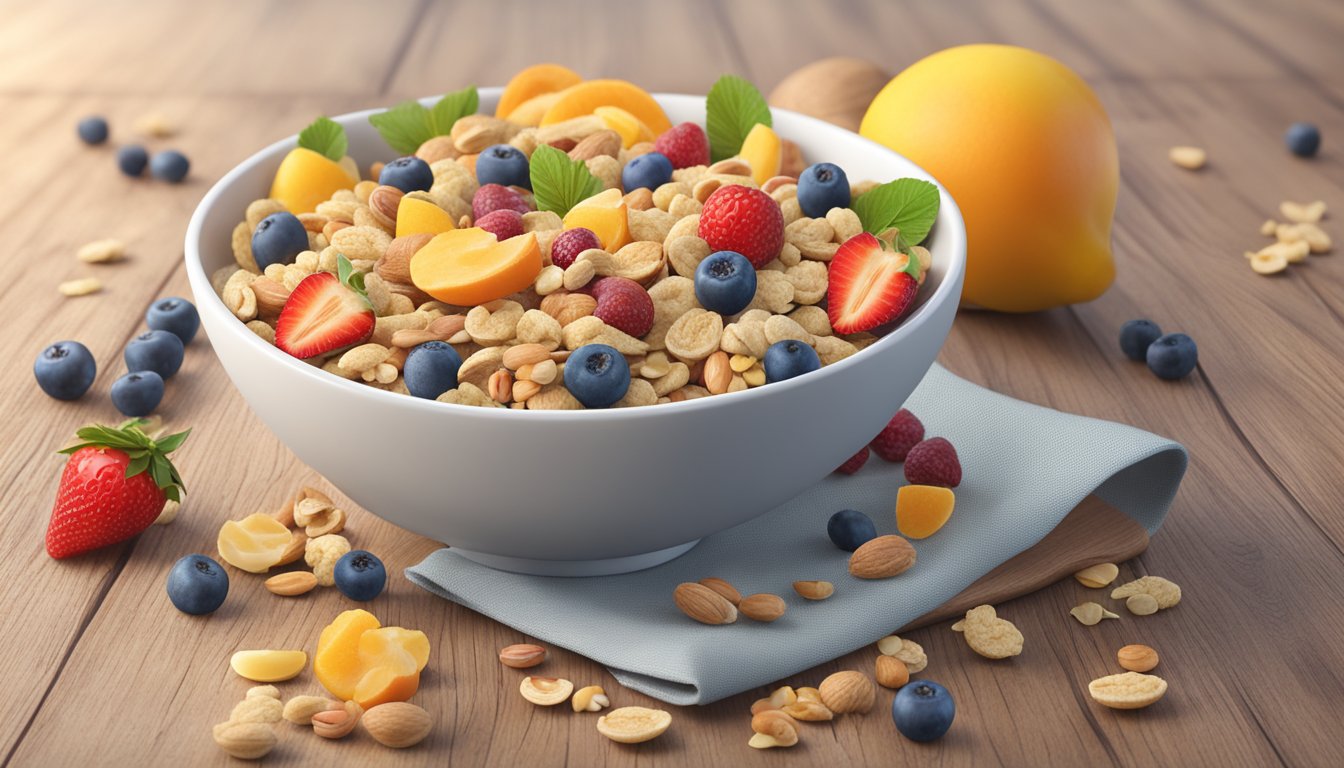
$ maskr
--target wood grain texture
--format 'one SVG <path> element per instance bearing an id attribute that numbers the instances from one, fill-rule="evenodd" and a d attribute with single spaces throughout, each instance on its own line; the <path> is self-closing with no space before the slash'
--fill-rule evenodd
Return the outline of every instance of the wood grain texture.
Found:
<path id="1" fill-rule="evenodd" d="M 1171 577 L 1186 590 L 1179 608 L 1084 629 L 1066 611 L 1097 594 L 1068 579 L 998 607 L 1028 638 L 1024 655 L 1002 664 L 979 659 L 943 621 L 907 633 L 930 653 L 929 675 L 956 693 L 958 723 L 941 743 L 915 746 L 893 732 L 884 691 L 873 714 L 807 726 L 792 755 L 750 751 L 747 707 L 765 688 L 704 708 L 676 709 L 670 733 L 640 748 L 611 744 L 595 733 L 592 716 L 534 708 L 515 694 L 519 674 L 497 664 L 496 649 L 528 638 L 395 579 L 375 610 L 384 621 L 425 629 L 436 645 L 419 701 L 439 719 L 431 741 L 409 752 L 382 750 L 365 737 L 329 744 L 284 723 L 270 764 L 653 765 L 771 765 L 788 758 L 819 765 L 1344 765 L 1335 728 L 1344 718 L 1344 526 L 1337 495 L 1344 413 L 1344 261 L 1318 256 L 1280 278 L 1263 279 L 1248 271 L 1240 252 L 1261 242 L 1255 230 L 1283 198 L 1323 199 L 1344 214 L 1344 156 L 1331 144 L 1344 130 L 1344 11 L 1337 2 L 1010 0 L 676 3 L 383 2 L 88 2 L 0 3 L 0 145 L 12 149 L 0 198 L 8 280 L 0 281 L 1 339 L 0 416 L 10 428 L 0 451 L 0 483 L 8 503 L 0 519 L 0 616 L 19 646 L 0 657 L 0 763 L 16 765 L 228 765 L 208 735 L 249 685 L 228 671 L 227 656 L 240 648 L 311 646 L 319 628 L 349 604 L 329 589 L 294 601 L 266 594 L 259 579 L 236 573 L 228 605 L 207 619 L 172 611 L 162 588 L 168 566 L 185 552 L 210 552 L 220 522 L 274 506 L 311 475 L 248 411 L 200 338 L 161 409 L 171 422 L 197 429 L 178 461 L 190 488 L 179 522 L 102 553 L 57 564 L 40 547 L 60 460 L 51 452 L 82 422 L 116 418 L 105 392 L 122 370 L 119 353 L 153 296 L 187 293 L 180 246 L 188 215 L 207 186 L 242 158 L 312 118 L 477 83 L 498 84 L 527 62 L 555 59 L 591 76 L 625 76 L 657 89 L 700 92 L 725 70 L 747 75 L 767 90 L 795 67 L 825 55 L 867 56 L 893 72 L 943 46 L 987 40 L 1020 43 L 1056 56 L 1090 79 L 1111 115 L 1121 150 L 1122 185 L 1114 241 L 1120 268 L 1116 286 L 1094 303 L 1019 317 L 967 312 L 959 317 L 940 359 L 957 374 L 1019 398 L 1168 434 L 1189 446 L 1193 463 L 1166 525 L 1144 554 L 1122 565 L 1121 580 L 1150 573 Z M 181 146 L 194 162 L 184 188 L 123 179 L 108 148 L 82 148 L 69 133 L 77 117 L 98 111 L 112 118 L 115 142 L 131 140 L 131 121 L 152 110 L 181 121 L 181 135 L 150 147 Z M 1115 670 L 1114 650 L 1133 641 L 1157 647 L 1171 690 L 1159 707 L 1129 713 L 1104 710 L 1087 700 L 1086 682 Z M 1182 383 L 1160 382 L 1115 350 L 1118 325 L 1140 315 L 1198 339 L 1202 366 Z M 78 337 L 101 363 L 93 393 L 78 404 L 54 403 L 35 390 L 27 364 L 48 341 Z M 396 573 L 435 546 L 356 510 L 350 538 L 381 555 Z M 586 659 L 556 650 L 545 672 L 607 687 L 616 703 L 655 706 Z M 1326 133 L 1325 151 L 1310 163 L 1288 157 L 1279 136 L 1293 119 L 1314 119 Z M 72 259 L 78 244 L 110 235 L 129 241 L 133 258 L 121 265 L 88 268 Z M 1196 175 L 1169 166 L 1165 149 L 1181 142 L 1207 147 L 1211 165 Z M 812 685 L 836 669 L 871 669 L 875 652 L 868 648 L 784 682 Z M 55 283 L 85 273 L 103 277 L 106 292 L 79 300 L 58 297 Z M 281 686 L 288 696 L 317 689 L 307 675 Z"/>

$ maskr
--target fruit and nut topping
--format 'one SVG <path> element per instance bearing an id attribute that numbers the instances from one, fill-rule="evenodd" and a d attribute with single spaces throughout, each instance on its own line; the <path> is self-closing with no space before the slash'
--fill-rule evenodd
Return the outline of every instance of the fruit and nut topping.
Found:
<path id="1" fill-rule="evenodd" d="M 911 178 L 852 186 L 843 168 L 824 161 L 805 168 L 796 158 L 797 147 L 774 132 L 770 112 L 756 88 L 740 78 L 724 77 L 707 96 L 707 125 L 671 123 L 655 100 L 632 84 L 611 80 L 575 81 L 544 104 L 529 98 L 513 106 L 507 89 L 496 117 L 478 114 L 475 88 L 446 95 L 432 114 L 412 101 L 369 118 L 400 158 L 381 165 L 377 179 L 360 179 L 341 126 L 323 117 L 303 131 L 277 170 L 268 196 L 251 203 L 232 233 L 233 264 L 212 277 L 227 308 L 266 342 L 333 375 L 393 392 L 458 404 L 519 409 L 569 409 L 641 406 L 736 392 L 802 375 L 855 354 L 910 310 L 931 263 L 922 242 L 938 214 L 939 194 L 934 184 Z M 319 533 L 340 532 L 339 510 L 317 515 Z M 96 256 L 107 260 L 117 249 L 99 245 Z"/>

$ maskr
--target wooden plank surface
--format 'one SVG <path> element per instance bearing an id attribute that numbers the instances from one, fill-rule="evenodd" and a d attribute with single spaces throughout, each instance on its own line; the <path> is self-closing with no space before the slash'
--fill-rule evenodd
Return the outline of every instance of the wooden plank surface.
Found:
<path id="1" fill-rule="evenodd" d="M 179 258 L 187 217 L 206 187 L 239 159 L 312 117 L 504 78 L 531 60 L 558 59 L 589 75 L 626 76 L 657 89 L 697 92 L 723 71 L 742 72 L 767 89 L 793 68 L 825 54 L 867 56 L 893 71 L 942 46 L 989 39 L 1028 45 L 1057 56 L 1090 79 L 1112 116 L 1121 150 L 1122 186 L 1115 237 L 1120 276 L 1113 290 L 1091 304 L 1021 317 L 962 313 L 941 358 L 955 372 L 1010 395 L 1171 435 L 1191 448 L 1192 466 L 1166 526 L 1144 555 L 1123 565 L 1121 578 L 1155 572 L 1180 582 L 1187 596 L 1177 610 L 1082 629 L 1066 610 L 1091 594 L 1067 580 L 1000 607 L 1029 638 L 1024 656 L 999 666 L 980 661 L 943 622 L 909 633 L 930 652 L 929 674 L 957 693 L 958 724 L 940 744 L 921 746 L 899 739 L 885 714 L 886 693 L 873 714 L 810 727 L 791 756 L 747 750 L 749 693 L 706 708 L 675 709 L 676 725 L 659 741 L 633 749 L 605 742 L 586 717 L 526 705 L 493 654 L 519 634 L 394 580 L 379 617 L 426 630 L 436 647 L 420 700 L 440 721 L 431 742 L 405 753 L 380 750 L 367 739 L 335 744 L 285 730 L 271 763 L 371 760 L 380 764 L 763 765 L 788 758 L 816 764 L 1079 765 L 1341 765 L 1344 751 L 1330 726 L 1344 720 L 1344 524 L 1337 495 L 1344 413 L 1344 263 L 1326 256 L 1269 281 L 1247 270 L 1240 252 L 1261 242 L 1255 230 L 1282 198 L 1324 199 L 1343 212 L 1341 155 L 1330 142 L 1344 132 L 1344 13 L 1335 2 L 1070 2 L 1066 0 L 883 2 L 585 3 L 582 8 L 528 3 L 94 2 L 0 3 L 0 145 L 12 150 L 0 196 L 0 224 L 11 278 L 0 285 L 0 352 L 16 363 L 0 371 L 1 410 L 10 437 L 0 449 L 0 483 L 8 500 L 0 534 L 11 555 L 0 562 L 4 624 L 22 642 L 0 658 L 0 763 L 19 765 L 227 764 L 207 733 L 248 686 L 228 672 L 227 655 L 239 648 L 311 644 L 318 628 L 347 604 L 332 592 L 284 602 L 239 575 L 227 608 L 205 620 L 171 611 L 162 588 L 167 566 L 185 551 L 209 551 L 221 521 L 274 506 L 311 475 L 247 410 L 200 339 L 162 408 L 169 421 L 197 428 L 178 462 L 192 489 L 178 523 L 96 556 L 55 564 L 40 549 L 59 460 L 51 453 L 79 423 L 115 417 L 105 391 L 121 371 L 119 353 L 153 296 L 188 293 Z M 76 145 L 69 126 L 84 113 L 107 113 L 121 141 L 135 117 L 153 110 L 175 117 L 183 132 L 170 141 L 193 157 L 193 177 L 183 188 L 125 180 L 115 172 L 109 150 Z M 1099 709 L 1086 698 L 1086 681 L 1113 670 L 1114 649 L 1130 641 L 1158 647 L 1172 691 L 1159 707 L 1133 714 Z M 1120 323 L 1144 315 L 1199 340 L 1201 368 L 1183 383 L 1162 383 L 1119 355 L 1113 340 Z M 26 362 L 56 338 L 81 338 L 101 363 L 93 394 L 78 404 L 55 404 L 36 391 Z M 358 513 L 350 536 L 400 571 L 434 545 Z M 581 657 L 557 651 L 548 672 L 606 686 L 619 704 L 651 704 Z M 1326 150 L 1312 163 L 1288 158 L 1278 136 L 1292 119 L 1314 119 L 1326 132 Z M 71 257 L 79 243 L 111 235 L 128 240 L 134 256 L 123 265 L 84 268 Z M 1208 147 L 1211 166 L 1195 175 L 1170 167 L 1164 152 L 1178 142 Z M 105 294 L 66 301 L 53 291 L 59 281 L 92 272 L 108 283 Z M 834 669 L 871 667 L 873 651 L 860 651 L 787 682 L 812 685 Z M 314 689 L 306 675 L 285 692 Z"/>

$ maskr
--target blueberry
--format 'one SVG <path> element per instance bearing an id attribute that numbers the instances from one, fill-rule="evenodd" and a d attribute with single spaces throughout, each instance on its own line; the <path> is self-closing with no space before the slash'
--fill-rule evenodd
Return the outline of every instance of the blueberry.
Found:
<path id="1" fill-rule="evenodd" d="M 308 234 L 303 225 L 294 214 L 287 212 L 278 212 L 269 215 L 258 224 L 252 235 L 251 244 L 252 253 L 259 269 L 264 270 L 271 264 L 291 264 L 297 255 L 309 248 Z"/>
<path id="2" fill-rule="evenodd" d="M 98 145 L 104 143 L 109 137 L 109 127 L 107 122 L 102 116 L 89 116 L 77 123 L 77 132 L 80 139 L 88 145 Z"/>
<path id="3" fill-rule="evenodd" d="M 697 299 L 704 308 L 726 316 L 737 314 L 747 307 L 756 293 L 757 283 L 756 271 L 748 259 L 739 253 L 732 251 L 719 251 L 711 254 L 699 263 L 694 276 L 694 289 Z"/>
<path id="4" fill-rule="evenodd" d="M 427 191 L 432 187 L 434 180 L 433 172 L 425 161 L 415 156 L 408 156 L 399 158 L 388 163 L 383 167 L 379 177 L 379 184 L 394 187 L 405 193 L 416 191 Z"/>
<path id="5" fill-rule="evenodd" d="M 1129 359 L 1140 362 L 1145 360 L 1148 347 L 1162 335 L 1160 327 L 1152 321 L 1145 319 L 1137 319 L 1126 322 L 1121 328 L 1119 341 L 1122 351 Z"/>
<path id="6" fill-rule="evenodd" d="M 589 344 L 580 347 L 571 354 L 564 368 L 564 383 L 568 390 L 587 408 L 607 408 L 624 397 L 629 387 L 631 378 L 628 364 L 624 357 L 613 347 L 603 344 Z"/>
<path id="7" fill-rule="evenodd" d="M 506 144 L 498 144 L 486 148 L 476 159 L 476 173 L 480 185 L 492 183 L 507 187 L 516 186 L 531 190 L 530 170 L 528 158 L 517 148 Z"/>
<path id="8" fill-rule="evenodd" d="M 113 404 L 120 412 L 129 417 L 136 418 L 151 415 L 161 401 L 164 393 L 164 381 L 158 374 L 152 371 L 136 371 L 124 375 L 113 383 L 110 392 Z"/>
<path id="9" fill-rule="evenodd" d="M 184 344 L 178 336 L 165 330 L 151 330 L 137 336 L 128 343 L 124 352 L 124 358 L 128 370 L 134 372 L 153 371 L 165 380 L 172 377 L 179 370 L 184 358 Z"/>
<path id="10" fill-rule="evenodd" d="M 403 368 L 403 375 L 408 391 L 414 396 L 429 399 L 435 399 L 445 392 L 456 387 L 458 371 L 462 363 L 461 357 L 453 347 L 444 341 L 429 341 L 414 347 L 407 355 Z"/>
<path id="11" fill-rule="evenodd" d="M 335 585 L 339 591 L 351 600 L 362 601 L 372 600 L 382 593 L 385 587 L 387 575 L 385 568 L 381 560 L 369 552 L 361 550 L 353 550 L 342 556 L 337 562 L 334 568 Z"/>
<path id="12" fill-rule="evenodd" d="M 160 299 L 151 304 L 146 313 L 146 325 L 153 330 L 161 330 L 174 334 L 185 345 L 191 342 L 199 327 L 199 314 L 191 302 L 181 297 L 169 297 Z"/>
<path id="13" fill-rule="evenodd" d="M 821 365 L 817 354 L 808 344 L 797 340 L 787 339 L 775 343 L 767 349 L 764 359 L 764 366 L 767 383 L 783 381 L 819 369 Z"/>
<path id="14" fill-rule="evenodd" d="M 1182 379 L 1195 368 L 1198 361 L 1197 347 L 1193 339 L 1183 333 L 1173 333 L 1161 336 L 1148 347 L 1146 353 L 1147 364 L 1151 371 L 1160 378 L 1170 380 Z"/>
<path id="15" fill-rule="evenodd" d="M 843 550 L 852 552 L 868 541 L 877 536 L 875 525 L 872 519 L 864 513 L 855 510 L 847 509 L 833 514 L 827 524 L 827 534 L 835 545 Z"/>
<path id="16" fill-rule="evenodd" d="M 117 163 L 122 173 L 128 176 L 135 177 L 141 176 L 148 162 L 148 154 L 144 147 L 137 145 L 128 145 L 120 148 L 117 153 Z"/>
<path id="17" fill-rule="evenodd" d="M 43 350 L 33 365 L 34 374 L 42 390 L 50 397 L 61 400 L 74 400 L 80 398 L 90 387 L 96 377 L 96 362 L 88 349 L 82 343 L 67 340 L 54 343 Z"/>
<path id="18" fill-rule="evenodd" d="M 188 174 L 190 165 L 188 158 L 180 152 L 175 150 L 167 150 L 154 154 L 149 164 L 151 175 L 155 178 L 172 183 L 178 183 L 184 180 Z"/>
<path id="19" fill-rule="evenodd" d="M 670 181 L 673 168 L 671 161 L 663 154 L 656 152 L 650 152 L 631 159 L 624 167 L 622 173 L 622 186 L 626 192 L 639 188 L 646 188 L 652 190 Z"/>
<path id="20" fill-rule="evenodd" d="M 181 557 L 170 570 L 167 582 L 168 596 L 177 609 L 190 615 L 204 615 L 216 611 L 225 601 L 229 587 L 229 580 L 226 571 L 214 560 L 199 553 Z"/>
<path id="21" fill-rule="evenodd" d="M 1284 140 L 1289 150 L 1295 155 L 1302 157 L 1312 157 L 1318 152 L 1321 141 L 1321 135 L 1319 129 L 1313 124 L 1305 122 L 1295 122 L 1285 131 Z"/>
<path id="22" fill-rule="evenodd" d="M 933 741 L 943 736 L 951 727 L 955 714 L 955 703 L 950 693 L 940 684 L 927 680 L 917 679 L 909 682 L 896 693 L 892 706 L 892 717 L 898 731 L 907 738 L 919 742 Z"/>
<path id="23" fill-rule="evenodd" d="M 797 197 L 799 205 L 806 216 L 817 218 L 824 217 L 831 208 L 847 208 L 850 203 L 850 188 L 845 172 L 834 163 L 818 163 L 807 167 L 799 177 L 797 185 Z"/>

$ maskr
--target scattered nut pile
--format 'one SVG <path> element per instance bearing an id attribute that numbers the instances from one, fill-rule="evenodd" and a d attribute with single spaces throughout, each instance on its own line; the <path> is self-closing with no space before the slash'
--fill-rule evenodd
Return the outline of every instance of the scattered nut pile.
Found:
<path id="1" fill-rule="evenodd" d="M 284 702 L 276 686 L 268 685 L 251 688 L 245 698 L 234 707 L 227 721 L 213 727 L 213 739 L 226 754 L 239 759 L 258 760 L 269 754 L 278 744 L 276 726 L 282 719 L 298 726 L 310 726 L 316 735 L 326 739 L 337 740 L 348 737 L 360 724 L 369 736 L 385 747 L 401 749 L 414 746 L 424 740 L 434 728 L 432 718 L 422 707 L 406 702 L 390 702 L 376 705 L 365 711 L 356 701 L 342 702 L 319 696 L 301 695 Z"/>
<path id="2" fill-rule="evenodd" d="M 565 679 L 533 675 L 522 677 L 519 683 L 519 692 L 525 700 L 538 706 L 553 707 L 569 701 L 574 713 L 595 713 L 611 707 L 611 698 L 601 686 L 591 685 L 576 689 L 573 683 Z M 672 723 L 671 714 L 665 711 L 636 706 L 628 706 L 611 710 L 597 719 L 596 726 L 598 732 L 615 742 L 633 744 L 649 741 L 665 733 Z M 498 654 L 500 662 L 507 667 L 518 669 L 531 669 L 544 663 L 548 656 L 546 648 L 533 644 L 514 644 L 501 649 Z"/>
<path id="3" fill-rule="evenodd" d="M 1332 238 L 1318 225 L 1328 211 L 1325 202 L 1319 200 L 1309 203 L 1286 201 L 1280 203 L 1279 210 L 1284 222 L 1268 219 L 1260 226 L 1261 235 L 1275 238 L 1275 242 L 1256 251 L 1246 251 L 1245 255 L 1254 271 L 1262 275 L 1271 275 L 1284 272 L 1290 264 L 1301 264 L 1310 255 L 1328 254 L 1332 248 Z"/>

